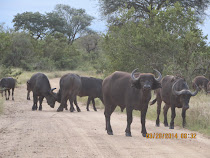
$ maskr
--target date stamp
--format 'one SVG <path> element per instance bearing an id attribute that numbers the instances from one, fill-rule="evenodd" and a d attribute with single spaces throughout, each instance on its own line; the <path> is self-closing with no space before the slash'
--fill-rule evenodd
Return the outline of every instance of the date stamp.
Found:
<path id="1" fill-rule="evenodd" d="M 186 139 L 196 139 L 196 133 L 178 133 L 180 134 L 176 133 L 147 133 L 146 136 L 146 138 L 151 139 L 179 139 L 177 138 Z"/>

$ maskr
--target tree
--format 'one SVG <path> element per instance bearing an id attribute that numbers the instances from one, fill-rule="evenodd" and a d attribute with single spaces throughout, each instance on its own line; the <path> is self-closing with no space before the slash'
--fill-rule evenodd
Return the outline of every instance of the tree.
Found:
<path id="1" fill-rule="evenodd" d="M 62 34 L 60 33 L 56 33 L 54 36 L 48 35 L 45 39 L 43 46 L 43 54 L 42 56 L 46 57 L 51 60 L 57 69 L 73 69 L 77 67 L 79 62 L 78 63 L 79 52 L 75 50 L 75 49 L 73 45 L 68 45 L 66 37 Z"/>
<path id="2" fill-rule="evenodd" d="M 62 19 L 63 19 L 64 25 L 62 31 L 61 29 L 61 33 L 65 34 L 68 38 L 68 43 L 71 44 L 73 43 L 76 38 L 80 37 L 80 34 L 84 33 L 84 32 L 89 30 L 88 26 L 90 26 L 92 21 L 94 18 L 86 13 L 84 9 L 79 9 L 71 8 L 70 6 L 61 4 L 57 4 L 59 5 L 56 5 L 54 12 L 55 13 Z"/>
<path id="3" fill-rule="evenodd" d="M 80 38 L 79 40 L 80 46 L 86 50 L 86 52 L 90 53 L 92 51 L 96 50 L 98 44 L 100 39 L 100 36 L 96 33 L 91 33 L 86 35 L 85 35 L 81 37 Z"/>
<path id="4" fill-rule="evenodd" d="M 205 15 L 205 11 L 208 7 L 210 3 L 210 0 L 162 0 L 114 0 L 99 0 L 101 11 L 103 15 L 108 17 L 109 22 L 116 23 L 117 20 L 120 14 L 120 9 L 129 9 L 133 7 L 135 10 L 134 14 L 133 12 L 133 17 L 135 17 L 135 19 L 146 19 L 150 17 L 151 15 L 151 10 L 164 10 L 168 7 L 170 6 L 174 6 L 176 2 L 179 2 L 186 12 L 192 7 L 195 12 L 195 16 L 199 19 Z"/>
<path id="5" fill-rule="evenodd" d="M 20 30 L 24 30 L 29 32 L 31 35 L 37 39 L 42 39 L 46 33 L 47 28 L 46 19 L 45 15 L 42 14 L 38 12 L 33 13 L 31 12 L 25 12 L 21 14 L 19 13 L 18 13 L 13 20 L 14 24 L 14 27 L 16 31 Z"/>
<path id="6" fill-rule="evenodd" d="M 12 36 L 11 35 L 8 29 L 7 31 L 4 27 L 4 24 L 2 24 L 4 23 L 0 24 L 0 53 L 1 59 L 0 57 L 1 65 L 3 60 L 3 59 L 5 55 L 11 51 Z"/>
<path id="7" fill-rule="evenodd" d="M 46 13 L 46 19 L 47 27 L 50 35 L 51 34 L 56 34 L 56 32 L 64 32 L 63 29 L 65 25 L 65 20 L 63 18 L 59 16 L 57 12 L 49 12 L 51 13 Z"/>
<path id="8" fill-rule="evenodd" d="M 11 51 L 6 53 L 3 58 L 3 59 L 2 63 L 7 66 L 20 67 L 24 68 L 22 69 L 30 70 L 30 67 L 32 67 L 33 60 L 35 55 L 34 51 L 34 47 L 31 40 L 32 40 L 30 36 L 28 34 L 24 33 L 15 33 L 12 35 L 11 46 L 10 44 L 11 50 Z"/>
<path id="9" fill-rule="evenodd" d="M 103 44 L 104 52 L 109 63 L 107 69 L 111 72 L 118 70 L 126 71 L 130 71 L 139 66 L 141 72 L 150 72 L 154 67 L 165 74 L 178 74 L 185 76 L 188 81 L 190 80 L 192 72 L 196 69 L 201 67 L 208 69 L 209 62 L 210 58 L 207 45 L 205 41 L 206 37 L 203 38 L 202 31 L 198 29 L 196 22 L 196 17 L 193 11 L 189 10 L 186 13 L 184 8 L 177 2 L 173 7 L 168 7 L 164 10 L 152 10 L 150 14 L 156 14 L 155 17 L 142 20 L 138 22 L 130 20 L 135 12 L 134 8 L 122 14 L 121 18 L 118 19 L 124 25 L 120 26 L 110 25 L 109 31 L 105 37 Z M 202 64 L 199 62 L 202 61 Z"/>

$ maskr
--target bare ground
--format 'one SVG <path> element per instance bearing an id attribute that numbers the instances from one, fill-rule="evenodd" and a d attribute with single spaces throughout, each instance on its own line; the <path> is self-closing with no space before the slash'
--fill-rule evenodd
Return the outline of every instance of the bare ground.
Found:
<path id="1" fill-rule="evenodd" d="M 106 135 L 105 126 L 105 119 L 103 114 L 103 110 L 98 110 L 98 112 L 94 112 L 90 106 L 90 112 L 87 112 L 84 105 L 80 105 L 82 112 L 78 113 L 79 112 L 70 113 L 68 110 L 61 113 L 55 112 L 59 105 L 57 102 L 54 109 L 50 108 L 44 100 L 43 111 L 31 111 L 32 101 L 26 100 L 26 85 L 22 85 L 15 90 L 15 101 L 5 101 L 4 106 L 4 113 L 0 117 L 0 157 L 3 158 L 11 157 L 30 158 L 28 157 L 37 158 L 53 157 L 60 158 L 70 157 L 77 158 L 95 157 L 116 158 L 142 157 L 147 158 L 172 158 L 176 157 L 181 158 L 199 158 L 210 158 L 210 139 L 206 138 L 202 134 L 177 127 L 173 131 L 163 126 L 163 124 L 159 127 L 155 127 L 155 122 L 147 120 L 146 125 L 148 133 L 177 133 L 178 139 L 150 139 L 142 137 L 141 132 L 140 117 L 134 117 L 132 125 L 132 137 L 126 137 L 124 132 L 126 125 L 126 115 L 117 113 L 112 113 L 111 122 L 114 134 L 113 136 Z M 189 138 L 185 139 L 181 139 L 181 133 L 196 133 L 196 138 L 194 139 Z M 50 80 L 52 87 L 58 87 L 59 79 Z"/>

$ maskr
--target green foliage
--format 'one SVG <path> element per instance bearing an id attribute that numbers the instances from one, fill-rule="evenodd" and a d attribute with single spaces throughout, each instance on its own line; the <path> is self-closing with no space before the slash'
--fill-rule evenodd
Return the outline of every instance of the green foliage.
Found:
<path id="1" fill-rule="evenodd" d="M 45 15 L 42 14 L 38 12 L 32 13 L 34 12 L 26 12 L 22 13 L 18 13 L 13 20 L 14 24 L 14 27 L 16 31 L 19 30 L 25 30 L 31 33 L 31 35 L 36 37 L 38 39 L 43 37 L 47 29 L 47 23 Z"/>
<path id="2" fill-rule="evenodd" d="M 44 42 L 43 52 L 43 56 L 50 58 L 53 62 L 56 68 L 59 69 L 75 69 L 77 66 L 79 54 L 78 50 L 77 52 L 73 45 L 68 45 L 66 37 L 59 34 L 55 36 L 47 36 L 46 40 Z"/>
<path id="3" fill-rule="evenodd" d="M 31 41 L 32 40 L 28 34 L 24 33 L 16 33 L 12 35 L 11 46 L 10 44 L 11 50 L 6 55 L 5 53 L 3 60 L 2 58 L 2 63 L 7 66 L 21 67 L 27 70 L 30 70 L 30 65 L 27 63 L 32 63 L 34 54 L 35 56 L 34 49 L 33 45 Z"/>
<path id="4" fill-rule="evenodd" d="M 84 9 L 79 9 L 71 8 L 70 6 L 61 4 L 57 4 L 59 5 L 56 5 L 54 12 L 62 19 L 64 23 L 63 28 L 61 32 L 62 33 L 68 37 L 68 41 L 70 45 L 71 44 L 74 42 L 75 38 L 84 32 L 89 30 L 88 27 L 91 23 L 94 18 L 94 17 L 91 16 L 87 14 L 86 13 Z"/>
<path id="5" fill-rule="evenodd" d="M 13 69 L 10 67 L 6 67 L 2 65 L 0 65 L 0 79 L 4 77 L 14 77 L 12 78 L 18 79 L 18 77 L 22 74 L 22 70 L 17 69 Z"/>
<path id="6" fill-rule="evenodd" d="M 57 32 L 64 34 L 68 39 L 68 44 L 72 44 L 76 38 L 77 38 L 82 35 L 81 34 L 90 30 L 87 26 L 90 26 L 92 21 L 94 18 L 86 13 L 84 9 L 79 9 L 71 8 L 69 5 L 57 4 L 54 11 L 44 14 L 38 13 L 40 12 L 34 12 L 36 13 L 30 12 L 18 13 L 13 19 L 15 31 L 19 31 L 19 30 L 28 32 L 33 37 L 37 39 L 42 39 L 48 35 L 53 35 Z"/>
<path id="7" fill-rule="evenodd" d="M 11 46 L 12 38 L 10 32 L 4 28 L 4 24 L 0 24 L 0 57 L 1 55 L 0 61 L 2 60 L 2 56 L 3 57 L 8 53 L 11 51 Z"/>
<path id="8" fill-rule="evenodd" d="M 146 20 L 140 20 L 139 22 L 133 21 L 132 17 L 134 9 L 129 10 L 131 11 L 122 12 L 122 16 L 118 19 L 124 24 L 121 26 L 110 26 L 109 32 L 106 35 L 103 44 L 104 55 L 106 53 L 108 62 L 109 64 L 107 68 L 110 73 L 117 70 L 130 71 L 138 66 L 141 72 L 151 72 L 153 67 L 166 74 L 174 74 L 178 73 L 184 76 L 189 80 L 191 79 L 193 70 L 200 66 L 207 67 L 210 59 L 208 47 L 205 41 L 206 37 L 203 38 L 202 31 L 197 28 L 196 18 L 191 10 L 186 14 L 184 9 L 177 2 L 174 7 L 170 7 L 163 11 L 151 10 L 151 15 L 155 14 L 155 16 Z M 199 63 L 202 61 L 202 64 Z M 202 59 L 198 60 L 198 58 Z"/>
<path id="9" fill-rule="evenodd" d="M 195 10 L 195 14 L 197 21 L 202 20 L 205 15 L 205 10 L 207 10 L 210 3 L 210 1 L 208 0 L 201 0 L 203 1 L 197 0 L 192 1 L 190 0 L 143 0 L 139 1 L 139 0 L 134 1 L 126 0 L 99 0 L 100 6 L 100 10 L 103 15 L 107 17 L 109 23 L 112 23 L 117 25 L 121 25 L 122 23 L 118 21 L 118 19 L 121 14 L 121 10 L 125 10 L 126 11 L 132 8 L 135 10 L 132 14 L 132 18 L 136 20 L 143 19 L 147 19 L 157 15 L 154 11 L 152 16 L 150 11 L 156 10 L 160 11 L 163 10 L 167 10 L 169 6 L 170 7 L 174 7 L 178 1 L 182 7 L 185 8 L 183 11 L 186 12 L 192 8 Z"/>

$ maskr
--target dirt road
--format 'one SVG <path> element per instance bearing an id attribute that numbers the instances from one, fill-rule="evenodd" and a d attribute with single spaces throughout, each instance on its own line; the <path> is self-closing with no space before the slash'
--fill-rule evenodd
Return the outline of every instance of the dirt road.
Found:
<path id="1" fill-rule="evenodd" d="M 201 133 L 196 133 L 196 138 L 194 139 L 189 138 L 185 139 L 181 139 L 181 133 L 185 133 L 189 134 L 194 132 L 182 128 L 176 127 L 173 131 L 163 126 L 163 124 L 159 127 L 155 127 L 155 122 L 147 120 L 146 125 L 148 133 L 177 133 L 178 139 L 150 139 L 142 137 L 141 132 L 140 117 L 134 117 L 131 129 L 133 137 L 126 137 L 124 132 L 126 125 L 126 115 L 117 113 L 113 113 L 111 120 L 114 135 L 112 136 L 107 135 L 105 128 L 105 119 L 103 114 L 103 110 L 98 110 L 98 112 L 94 112 L 91 107 L 89 112 L 87 112 L 84 105 L 80 105 L 82 112 L 78 113 L 79 112 L 70 113 L 68 110 L 60 113 L 55 112 L 59 105 L 57 102 L 54 109 L 50 108 L 44 100 L 43 111 L 31 111 L 32 101 L 26 100 L 26 86 L 22 85 L 15 90 L 15 101 L 5 101 L 4 106 L 4 113 L 0 117 L 0 157 L 3 158 L 11 157 L 30 158 L 64 158 L 68 157 L 77 158 L 128 158 L 133 157 L 137 158 L 141 157 L 146 158 L 175 158 L 173 157 L 183 158 L 210 158 L 210 139 L 204 138 Z M 59 79 L 50 80 L 52 87 L 58 87 Z"/>

